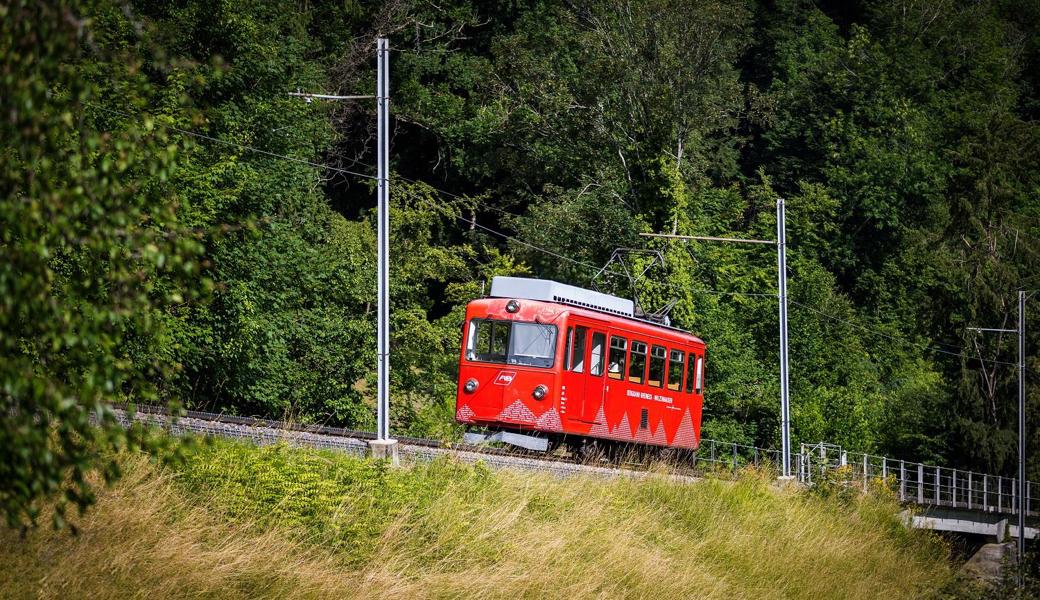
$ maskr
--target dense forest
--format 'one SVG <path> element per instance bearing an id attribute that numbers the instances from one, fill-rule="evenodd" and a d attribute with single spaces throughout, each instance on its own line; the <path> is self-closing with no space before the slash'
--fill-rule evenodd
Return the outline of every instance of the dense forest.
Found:
<path id="1" fill-rule="evenodd" d="M 180 402 L 187 407 L 370 428 L 374 425 L 375 315 L 374 102 L 304 102 L 289 91 L 374 94 L 376 34 L 391 39 L 392 427 L 398 434 L 450 436 L 462 308 L 494 274 L 537 276 L 632 296 L 649 312 L 672 304 L 671 322 L 704 338 L 709 347 L 704 436 L 769 446 L 779 444 L 776 253 L 768 247 L 648 240 L 644 232 L 773 239 L 777 196 L 787 203 L 793 437 L 796 444 L 823 440 L 852 448 L 1009 474 L 1015 465 L 1016 376 L 1015 336 L 972 333 L 968 327 L 1015 327 L 1017 289 L 1040 290 L 1040 6 L 1034 0 L 750 1 L 678 0 L 285 2 L 92 0 L 45 7 L 26 1 L 4 7 L 4 199 L 0 218 L 3 399 L 12 409 L 40 403 L 45 415 L 77 414 L 94 401 Z M 1037 388 L 1040 311 L 1036 296 L 1026 304 L 1030 477 L 1040 479 L 1040 392 Z M 659 250 L 624 255 L 629 267 L 646 272 L 631 285 L 616 261 L 593 281 L 617 248 Z M 28 434 L 24 421 L 4 427 L 6 438 Z"/>

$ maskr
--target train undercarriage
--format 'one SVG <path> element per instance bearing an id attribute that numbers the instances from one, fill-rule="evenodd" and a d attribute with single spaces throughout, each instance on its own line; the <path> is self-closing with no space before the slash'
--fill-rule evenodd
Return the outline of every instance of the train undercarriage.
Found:
<path id="1" fill-rule="evenodd" d="M 532 453 L 544 455 L 564 455 L 580 461 L 618 464 L 660 461 L 672 462 L 694 457 L 696 451 L 682 448 L 657 446 L 572 435 L 549 433 L 537 431 L 508 429 L 488 427 L 469 427 L 462 440 L 467 444 L 476 445 L 501 445 Z"/>

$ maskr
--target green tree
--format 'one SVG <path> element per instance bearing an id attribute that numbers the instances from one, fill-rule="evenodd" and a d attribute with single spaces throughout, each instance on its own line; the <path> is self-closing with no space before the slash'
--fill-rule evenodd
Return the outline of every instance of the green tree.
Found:
<path id="1" fill-rule="evenodd" d="M 965 327 L 1013 320 L 1013 289 L 1034 286 L 1040 231 L 1037 134 L 1038 12 L 1034 2 L 756 2 L 591 0 L 575 2 L 307 2 L 289 11 L 283 2 L 95 0 L 89 6 L 94 34 L 77 66 L 103 108 L 86 108 L 83 122 L 116 132 L 133 132 L 145 115 L 213 139 L 167 132 L 178 148 L 178 169 L 165 178 L 131 167 L 117 181 L 150 193 L 175 192 L 180 222 L 203 233 L 205 274 L 218 283 L 212 304 L 184 302 L 153 314 L 162 327 L 133 330 L 123 346 L 133 368 L 183 364 L 175 374 L 151 373 L 162 394 L 186 396 L 195 406 L 368 427 L 373 414 L 373 124 L 371 103 L 304 103 L 284 93 L 297 88 L 355 93 L 372 90 L 374 34 L 389 35 L 393 50 L 392 227 L 394 429 L 449 435 L 461 308 L 494 273 L 525 273 L 584 285 L 618 246 L 660 249 L 665 259 L 637 287 L 639 303 L 652 311 L 674 300 L 673 323 L 704 337 L 709 346 L 705 433 L 768 445 L 778 442 L 775 255 L 763 248 L 713 244 L 646 243 L 645 231 L 772 238 L 774 198 L 787 197 L 794 436 L 996 470 L 1012 464 L 1014 370 L 999 362 L 1014 354 L 1007 339 L 968 337 Z M 143 277 L 156 296 L 201 286 L 178 286 L 170 274 L 148 272 Z M 1035 392 L 1030 399 L 1030 423 L 1040 409 Z"/>
<path id="2" fill-rule="evenodd" d="M 171 442 L 149 438 L 143 428 L 123 429 L 108 408 L 115 402 L 157 401 L 153 383 L 172 374 L 172 364 L 140 360 L 163 335 L 162 309 L 193 301 L 201 282 L 188 286 L 180 282 L 199 275 L 197 235 L 178 226 L 176 198 L 169 188 L 176 151 L 155 119 L 146 116 L 118 128 L 98 128 L 98 88 L 80 75 L 84 61 L 99 60 L 122 65 L 118 81 L 130 103 L 151 93 L 135 56 L 96 54 L 91 24 L 81 3 L 19 1 L 0 7 L 0 49 L 5 57 L 0 87 L 6 114 L 0 125 L 0 286 L 0 505 L 8 525 L 36 523 L 46 502 L 54 501 L 52 514 L 55 525 L 63 524 L 68 505 L 84 508 L 94 501 L 92 473 L 99 472 L 106 482 L 119 474 L 111 450 L 129 446 L 158 451 Z"/>

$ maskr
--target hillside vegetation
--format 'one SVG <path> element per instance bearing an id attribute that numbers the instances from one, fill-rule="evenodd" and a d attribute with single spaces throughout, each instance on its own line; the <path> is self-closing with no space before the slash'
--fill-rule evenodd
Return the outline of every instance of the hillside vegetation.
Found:
<path id="1" fill-rule="evenodd" d="M 794 445 L 824 441 L 851 449 L 1009 476 L 1015 472 L 1018 411 L 1014 335 L 976 334 L 969 327 L 1012 328 L 1018 289 L 1035 290 L 1040 269 L 1040 4 L 1033 0 L 313 0 L 51 0 L 15 0 L 0 6 L 1 99 L 0 135 L 0 514 L 14 527 L 41 519 L 43 503 L 60 525 L 64 503 L 86 507 L 94 498 L 87 474 L 118 475 L 95 449 L 156 446 L 103 417 L 111 403 L 177 403 L 199 409 L 370 429 L 375 426 L 374 102 L 306 102 L 288 92 L 373 93 L 375 36 L 386 35 L 391 48 L 390 248 L 392 430 L 394 434 L 451 438 L 463 307 L 497 274 L 541 277 L 634 297 L 648 312 L 671 305 L 671 322 L 708 343 L 703 432 L 709 438 L 775 448 L 779 442 L 776 255 L 768 246 L 674 242 L 641 237 L 646 232 L 766 239 L 776 236 L 775 199 L 786 198 L 790 313 L 791 426 Z M 1030 375 L 1026 409 L 1029 479 L 1040 480 L 1040 389 Z M 1027 370 L 1039 371 L 1040 327 L 1027 326 Z M 602 271 L 618 247 L 645 250 Z M 1027 322 L 1038 323 L 1040 301 L 1027 302 Z M 622 270 L 645 274 L 630 286 Z M 88 428 L 90 412 L 108 427 Z"/>
<path id="2" fill-rule="evenodd" d="M 98 505 L 79 520 L 80 536 L 38 528 L 22 539 L 10 529 L 0 533 L 0 587 L 7 597 L 167 597 L 242 598 L 374 597 L 409 598 L 488 597 L 573 598 L 918 598 L 931 596 L 951 581 L 944 547 L 928 534 L 904 529 L 896 517 L 898 506 L 883 495 L 866 495 L 842 503 L 775 486 L 749 472 L 735 482 L 711 480 L 680 484 L 663 477 L 640 480 L 554 477 L 549 475 L 490 471 L 445 460 L 403 469 L 333 453 L 276 447 L 258 448 L 221 442 L 195 449 L 182 466 L 161 468 L 139 455 L 124 455 L 125 478 L 100 494 Z"/>

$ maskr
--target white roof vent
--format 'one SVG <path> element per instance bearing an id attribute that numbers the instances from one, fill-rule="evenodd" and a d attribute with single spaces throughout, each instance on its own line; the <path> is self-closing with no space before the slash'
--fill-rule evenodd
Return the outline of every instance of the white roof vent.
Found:
<path id="1" fill-rule="evenodd" d="M 514 277 L 499 277 L 492 278 L 490 295 L 494 297 L 526 299 L 561 303 L 634 318 L 634 305 L 633 301 L 610 295 L 548 280 Z"/>

